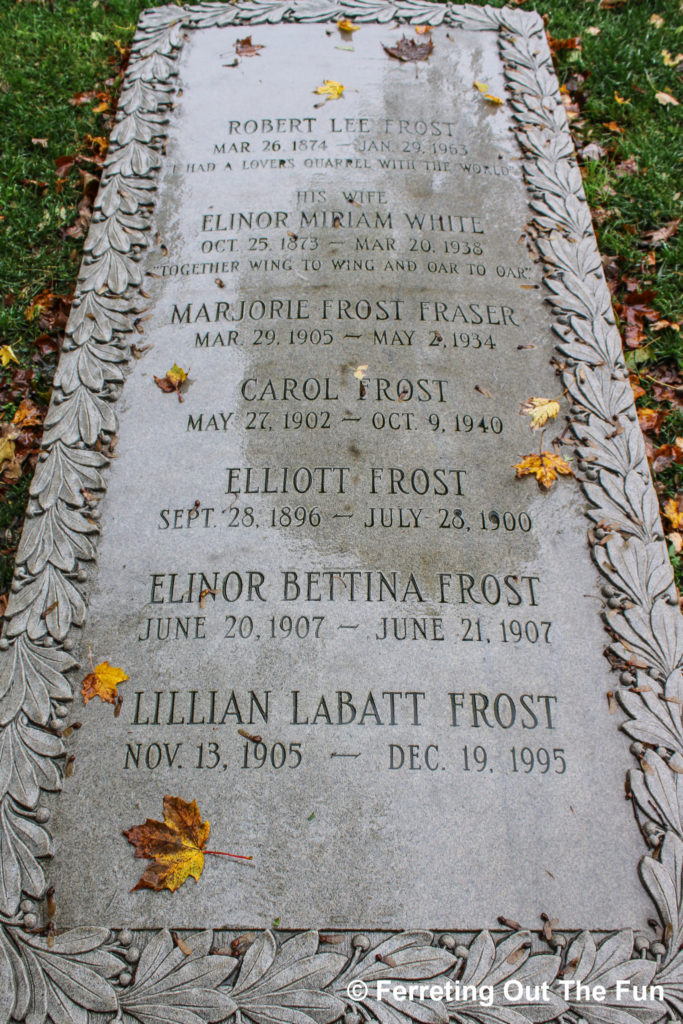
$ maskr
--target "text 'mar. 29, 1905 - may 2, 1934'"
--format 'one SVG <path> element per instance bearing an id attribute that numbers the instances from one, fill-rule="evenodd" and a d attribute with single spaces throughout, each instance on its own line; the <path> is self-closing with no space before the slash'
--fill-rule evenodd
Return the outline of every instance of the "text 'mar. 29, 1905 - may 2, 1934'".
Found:
<path id="1" fill-rule="evenodd" d="M 88 1013 L 163 1020 L 332 1021 L 347 1010 L 346 979 L 520 978 L 550 985 L 547 1003 L 514 1011 L 536 1021 L 568 1016 L 646 1024 L 677 1008 L 682 852 L 678 789 L 683 760 L 680 615 L 614 320 L 541 20 L 535 13 L 407 2 L 394 5 L 212 4 L 147 11 L 138 26 L 55 387 L 2 639 L 2 927 L 0 946 L 10 1017 L 86 1021 Z M 250 855 L 250 862 L 206 855 L 202 876 L 173 891 L 132 890 L 145 867 L 122 832 L 161 816 L 166 796 L 197 803 L 214 849 Z M 90 653 L 126 673 L 116 706 L 80 697 Z M 613 1002 L 573 1006 L 559 978 L 603 978 Z M 541 451 L 568 471 L 546 489 L 514 468 Z M 393 1007 L 391 1019 L 445 1020 L 446 1007 Z M 540 430 L 519 408 L 541 397 L 552 407 Z M 545 912 L 569 938 L 529 936 Z M 660 987 L 640 1004 L 622 989 L 628 980 Z M 225 955 L 246 929 L 244 963 Z M 371 992 L 360 1014 L 384 1018 Z"/>

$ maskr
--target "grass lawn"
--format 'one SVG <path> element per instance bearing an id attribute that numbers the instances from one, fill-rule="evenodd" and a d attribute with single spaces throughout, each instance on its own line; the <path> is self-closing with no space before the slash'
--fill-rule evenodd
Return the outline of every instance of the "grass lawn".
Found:
<path id="1" fill-rule="evenodd" d="M 140 11 L 155 4 L 141 0 L 1 0 L 0 33 L 6 41 L 0 61 L 0 113 L 3 129 L 0 199 L 0 610 L 11 579 L 30 481 L 84 239 L 130 40 Z M 683 405 L 683 313 L 681 279 L 683 227 L 678 231 L 683 185 L 681 115 L 683 108 L 683 28 L 678 0 L 527 0 L 522 9 L 534 8 L 546 16 L 565 104 L 578 150 L 608 280 L 623 331 L 625 348 L 657 489 L 660 496 L 679 588 L 683 585 Z"/>

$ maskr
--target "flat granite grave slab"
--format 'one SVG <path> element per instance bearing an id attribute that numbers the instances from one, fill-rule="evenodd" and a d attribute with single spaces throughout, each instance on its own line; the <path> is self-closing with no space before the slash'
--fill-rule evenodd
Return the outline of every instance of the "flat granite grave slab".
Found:
<path id="1" fill-rule="evenodd" d="M 241 1014 L 255 1021 L 402 1020 L 557 1018 L 647 1024 L 679 1006 L 681 923 L 682 622 L 619 339 L 540 17 L 531 11 L 409 3 L 237 3 L 155 8 L 144 13 L 136 35 L 57 376 L 2 639 L 0 784 L 0 974 L 9 1018 L 51 1020 L 220 1021 Z M 175 891 L 144 888 L 154 868 L 133 856 L 136 827 L 172 808 L 173 798 L 198 805 L 191 878 Z M 382 1000 L 380 980 L 467 983 L 479 992 L 405 1004 L 399 993 Z M 83 701 L 81 682 L 105 662 L 121 668 L 118 694 Z M 523 459 L 538 455 L 563 475 L 548 488 L 515 472 Z M 551 415 L 535 431 L 523 405 L 544 399 Z M 487 1005 L 483 985 L 511 986 Z M 515 984 L 539 986 L 540 996 L 515 995 Z"/>

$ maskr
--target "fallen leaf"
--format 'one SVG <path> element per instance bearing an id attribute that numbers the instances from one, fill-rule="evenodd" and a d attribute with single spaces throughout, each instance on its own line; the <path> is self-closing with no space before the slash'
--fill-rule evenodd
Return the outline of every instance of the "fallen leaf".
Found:
<path id="1" fill-rule="evenodd" d="M 77 93 L 68 100 L 69 104 L 73 106 L 79 106 L 88 103 L 95 98 L 96 98 L 97 94 L 96 90 L 90 90 Z"/>
<path id="2" fill-rule="evenodd" d="M 674 57 L 669 51 L 665 49 L 662 52 L 663 63 L 668 67 L 675 67 L 683 61 L 683 53 L 677 53 Z"/>
<path id="3" fill-rule="evenodd" d="M 119 667 L 112 666 L 105 660 L 96 666 L 82 681 L 82 693 L 84 705 L 97 696 L 104 702 L 116 705 L 121 703 L 122 698 L 118 693 L 117 686 L 121 683 L 128 680 L 129 676 Z"/>
<path id="4" fill-rule="evenodd" d="M 649 18 L 649 23 L 654 25 L 658 28 L 661 28 L 664 24 L 664 19 L 660 15 L 655 13 Z"/>
<path id="5" fill-rule="evenodd" d="M 47 148 L 48 144 L 48 138 L 36 138 L 38 137 L 30 139 L 33 145 L 37 145 L 43 148 Z"/>
<path id="6" fill-rule="evenodd" d="M 19 361 L 11 345 L 2 345 L 0 348 L 0 362 L 3 367 L 7 366 L 11 361 L 19 365 Z"/>
<path id="7" fill-rule="evenodd" d="M 605 127 L 609 130 L 618 133 L 623 133 L 624 129 L 620 126 L 614 121 L 604 122 L 603 125 Z"/>
<path id="8" fill-rule="evenodd" d="M 265 45 L 253 44 L 251 35 L 240 40 L 236 40 L 235 47 L 238 56 L 247 57 L 259 55 L 259 51 L 263 49 Z"/>
<path id="9" fill-rule="evenodd" d="M 676 218 L 666 224 L 661 228 L 644 233 L 642 237 L 650 246 L 658 247 L 675 235 L 681 222 L 681 218 Z"/>
<path id="10" fill-rule="evenodd" d="M 550 420 L 556 418 L 560 410 L 560 406 L 558 400 L 539 397 L 531 397 L 521 404 L 520 409 L 520 415 L 527 415 L 531 417 L 530 426 L 532 430 L 540 429 Z"/>
<path id="11" fill-rule="evenodd" d="M 158 387 L 166 393 L 176 393 L 180 402 L 182 402 L 181 388 L 188 378 L 188 373 L 175 363 L 162 379 L 154 375 L 154 380 Z"/>
<path id="12" fill-rule="evenodd" d="M 584 160 L 591 160 L 598 161 L 607 153 L 606 149 L 596 142 L 592 142 L 581 149 L 581 155 Z"/>
<path id="13" fill-rule="evenodd" d="M 503 104 L 503 100 L 490 93 L 488 85 L 484 83 L 474 80 L 473 85 L 479 92 L 483 94 L 485 100 L 498 105 Z"/>
<path id="14" fill-rule="evenodd" d="M 655 94 L 655 98 L 660 104 L 664 106 L 669 105 L 678 106 L 680 105 L 678 100 L 670 94 L 666 92 L 660 91 Z"/>
<path id="15" fill-rule="evenodd" d="M 0 438 L 0 467 L 4 466 L 4 464 L 13 460 L 15 456 L 15 441 L 10 437 Z"/>
<path id="16" fill-rule="evenodd" d="M 360 364 L 356 369 L 353 375 L 355 379 L 361 380 L 365 378 L 368 368 L 368 364 Z"/>
<path id="17" fill-rule="evenodd" d="M 663 511 L 664 516 L 668 519 L 671 526 L 675 531 L 683 528 L 683 495 L 675 498 L 670 498 L 664 506 Z"/>
<path id="18" fill-rule="evenodd" d="M 23 429 L 33 426 L 39 426 L 42 422 L 40 411 L 30 400 L 25 398 L 21 402 L 13 416 L 12 423 Z"/>
<path id="19" fill-rule="evenodd" d="M 337 25 L 338 29 L 342 32 L 348 33 L 352 33 L 359 30 L 360 26 L 354 25 L 350 19 L 346 18 L 343 18 L 337 21 Z"/>
<path id="20" fill-rule="evenodd" d="M 589 26 L 585 31 L 590 35 L 595 37 L 601 33 L 601 29 L 597 26 Z"/>
<path id="21" fill-rule="evenodd" d="M 136 849 L 135 856 L 153 861 L 146 868 L 141 878 L 131 891 L 150 889 L 157 891 L 168 889 L 173 893 L 191 876 L 196 880 L 200 879 L 204 864 L 204 849 L 209 838 L 210 826 L 208 821 L 202 822 L 196 801 L 188 803 L 179 798 L 166 795 L 163 800 L 164 822 L 149 819 L 143 824 L 123 831 L 123 835 Z"/>
<path id="22" fill-rule="evenodd" d="M 621 105 L 626 105 L 631 103 L 631 99 L 626 99 L 618 94 L 618 93 L 615 89 L 614 94 L 614 98 L 617 103 Z"/>
<path id="23" fill-rule="evenodd" d="M 334 80 L 324 80 L 323 85 L 317 87 L 314 91 L 315 94 L 324 95 L 331 99 L 339 99 L 342 95 L 344 91 L 344 85 Z"/>
<path id="24" fill-rule="evenodd" d="M 651 464 L 654 473 L 659 473 L 668 468 L 675 463 L 679 464 L 683 463 L 683 437 L 677 437 L 673 444 L 665 444 L 661 446 L 652 453 Z"/>
<path id="25" fill-rule="evenodd" d="M 403 36 L 399 42 L 391 47 L 382 44 L 385 51 L 388 55 L 402 62 L 420 61 L 427 60 L 433 51 L 434 45 L 432 38 L 423 43 L 418 43 L 414 39 Z"/>
<path id="26" fill-rule="evenodd" d="M 152 861 L 132 891 L 147 889 L 158 891 L 165 889 L 175 892 L 190 876 L 199 881 L 204 865 L 204 856 L 209 854 L 251 861 L 252 857 L 205 849 L 210 831 L 209 821 L 202 822 L 196 801 L 186 802 L 181 798 L 165 795 L 163 801 L 164 822 L 148 819 L 145 823 L 122 832 L 128 841 L 136 847 L 135 857 Z"/>
<path id="27" fill-rule="evenodd" d="M 550 50 L 554 54 L 564 50 L 581 50 L 581 41 L 580 37 L 571 37 L 562 39 L 553 37 L 551 34 L 546 32 L 547 39 Z"/>
<path id="28" fill-rule="evenodd" d="M 548 491 L 559 475 L 573 475 L 572 469 L 563 457 L 543 450 L 538 454 L 531 454 L 524 457 L 519 463 L 515 465 L 517 479 L 529 475 L 534 475 L 540 487 Z"/>
<path id="29" fill-rule="evenodd" d="M 416 34 L 421 35 L 429 34 L 431 31 L 431 25 L 416 25 L 415 30 Z"/>
<path id="30" fill-rule="evenodd" d="M 636 159 L 634 157 L 630 157 L 616 165 L 615 169 L 614 169 L 616 176 L 621 177 L 628 175 L 640 173 Z"/>
<path id="31" fill-rule="evenodd" d="M 641 430 L 645 433 L 650 432 L 659 433 L 664 420 L 670 411 L 666 409 L 657 410 L 649 408 L 639 408 L 637 411 L 638 420 Z"/>

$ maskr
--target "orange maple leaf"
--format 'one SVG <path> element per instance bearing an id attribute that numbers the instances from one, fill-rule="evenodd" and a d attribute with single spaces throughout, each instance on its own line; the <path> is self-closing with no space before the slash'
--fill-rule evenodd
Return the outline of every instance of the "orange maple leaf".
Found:
<path id="1" fill-rule="evenodd" d="M 128 841 L 136 847 L 135 858 L 144 858 L 151 861 L 133 890 L 150 889 L 157 891 L 168 889 L 173 893 L 191 876 L 198 882 L 203 870 L 205 854 L 213 854 L 247 860 L 251 857 L 205 850 L 210 831 L 209 821 L 202 822 L 196 801 L 186 802 L 181 798 L 165 795 L 163 801 L 164 822 L 149 819 L 143 824 L 122 832 Z"/>
<path id="2" fill-rule="evenodd" d="M 92 672 L 85 677 L 82 682 L 82 690 L 83 700 L 85 705 L 97 695 L 103 702 L 120 705 L 123 699 L 118 693 L 117 686 L 130 678 L 120 667 L 111 666 L 108 662 L 104 661 L 93 668 Z"/>
<path id="3" fill-rule="evenodd" d="M 518 478 L 528 475 L 534 475 L 542 488 L 548 491 L 559 475 L 573 475 L 573 471 L 564 458 L 547 451 L 543 451 L 538 454 L 531 454 L 523 457 L 519 463 L 514 466 Z"/>
<path id="4" fill-rule="evenodd" d="M 669 498 L 664 506 L 663 511 L 664 516 L 668 519 L 671 526 L 675 531 L 683 528 L 683 496 L 676 498 Z"/>

